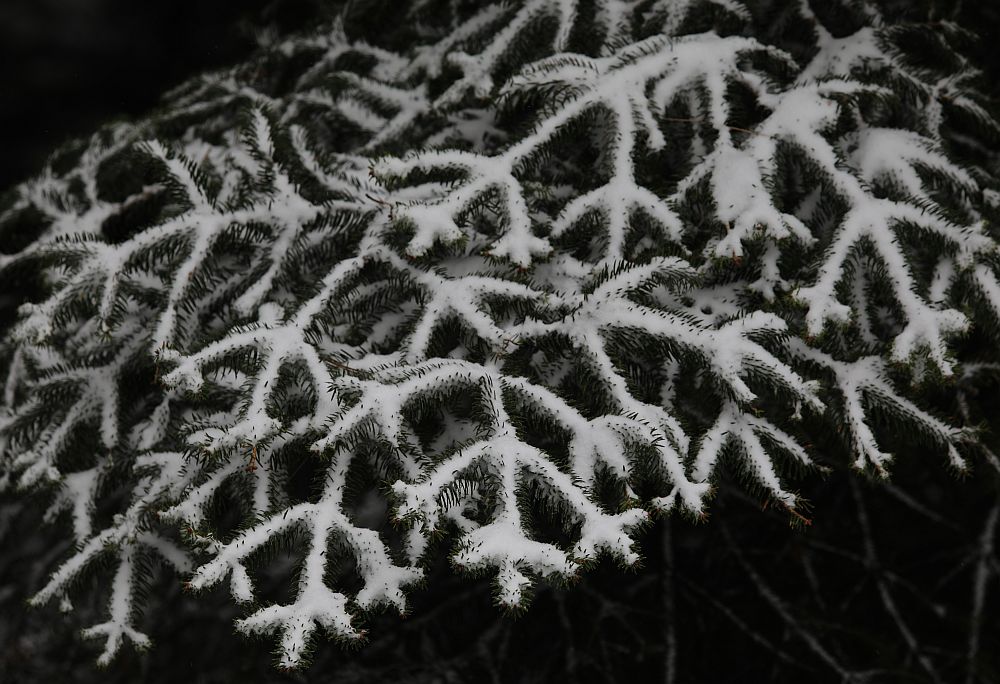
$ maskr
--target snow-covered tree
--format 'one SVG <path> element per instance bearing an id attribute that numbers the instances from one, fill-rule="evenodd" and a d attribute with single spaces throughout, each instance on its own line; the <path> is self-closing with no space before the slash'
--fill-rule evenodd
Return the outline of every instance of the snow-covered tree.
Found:
<path id="1" fill-rule="evenodd" d="M 136 123 L 112 125 L 56 154 L 42 174 L 7 194 L 0 222 L 0 277 L 38 285 L 1 345 L 0 471 L 5 489 L 48 496 L 48 520 L 66 519 L 74 543 L 31 600 L 71 607 L 82 578 L 96 572 L 108 597 L 105 619 L 83 631 L 104 643 L 99 662 L 108 664 L 126 641 L 145 649 L 140 603 L 154 564 L 166 564 L 195 591 L 225 583 L 245 612 L 239 632 L 276 635 L 281 666 L 298 667 L 315 647 L 317 629 L 346 642 L 362 639 L 364 615 L 387 606 L 401 613 L 440 552 L 455 569 L 494 577 L 496 603 L 518 609 L 539 583 L 573 581 L 605 556 L 627 566 L 639 563 L 642 531 L 657 515 L 705 519 L 718 489 L 733 481 L 795 523 L 810 523 L 808 504 L 795 489 L 800 474 L 845 468 L 882 479 L 913 450 L 938 455 L 919 464 L 942 478 L 998 470 L 973 391 L 981 375 L 996 373 L 999 311 L 996 146 L 1000 131 L 975 88 L 978 72 L 959 51 L 967 35 L 954 23 L 900 23 L 872 2 L 526 0 L 505 4 L 417 0 L 399 5 L 397 26 L 371 25 L 349 16 L 328 28 L 272 45 L 244 66 L 200 77 L 168 95 L 159 111 Z M 996 507 L 982 538 L 974 621 L 981 621 L 988 581 L 995 572 Z M 271 572 L 295 578 L 286 597 L 261 597 L 259 579 Z M 857 484 L 835 480 L 854 493 L 863 529 L 869 525 Z M 883 608 L 909 634 L 886 585 Z M 921 667 L 938 679 L 929 655 L 913 652 Z M 827 653 L 820 658 L 846 677 L 853 673 Z M 776 594 L 771 605 L 797 629 Z M 735 558 L 754 574 L 729 532 Z"/>

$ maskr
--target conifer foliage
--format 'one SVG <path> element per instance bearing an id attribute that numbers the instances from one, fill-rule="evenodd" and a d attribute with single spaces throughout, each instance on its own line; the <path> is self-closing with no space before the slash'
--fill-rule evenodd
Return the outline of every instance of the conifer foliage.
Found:
<path id="1" fill-rule="evenodd" d="M 968 410 L 947 414 L 935 406 L 964 405 L 968 379 L 994 368 L 1000 306 L 995 217 L 1000 200 L 990 149 L 1000 132 L 974 88 L 978 73 L 960 53 L 967 36 L 955 24 L 897 24 L 873 2 L 520 0 L 506 4 L 417 0 L 401 4 L 399 26 L 367 26 L 353 15 L 323 30 L 273 45 L 246 65 L 195 79 L 169 95 L 160 109 L 141 122 L 112 125 L 54 155 L 44 173 L 7 194 L 0 218 L 0 277 L 37 286 L 0 345 L 0 483 L 9 490 L 50 497 L 48 519 L 66 521 L 75 544 L 31 601 L 71 607 L 75 588 L 95 572 L 107 596 L 106 620 L 83 631 L 104 645 L 98 661 L 108 664 L 126 641 L 145 649 L 140 602 L 154 565 L 166 565 L 196 591 L 224 583 L 245 611 L 240 632 L 276 635 L 281 666 L 298 667 L 316 645 L 317 629 L 345 641 L 360 640 L 365 611 L 388 607 L 403 613 L 434 554 L 448 553 L 454 569 L 492 575 L 499 605 L 524 606 L 536 581 L 570 581 L 604 556 L 629 566 L 640 561 L 641 529 L 656 515 L 707 516 L 719 479 L 735 476 L 754 497 L 785 508 L 790 521 L 808 520 L 807 504 L 795 491 L 796 473 L 847 465 L 882 479 L 915 443 L 941 457 L 920 467 L 974 472 L 999 467 Z M 289 573 L 294 587 L 282 598 L 258 596 L 256 577 Z"/>

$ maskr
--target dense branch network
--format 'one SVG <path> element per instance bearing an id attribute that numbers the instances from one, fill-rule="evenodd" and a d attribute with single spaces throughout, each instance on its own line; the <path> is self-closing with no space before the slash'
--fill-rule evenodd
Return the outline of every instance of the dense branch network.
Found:
<path id="1" fill-rule="evenodd" d="M 983 216 L 983 173 L 963 169 L 947 155 L 941 99 L 986 121 L 981 104 L 953 92 L 974 74 L 966 63 L 948 77 L 911 70 L 873 10 L 852 35 L 835 39 L 803 0 L 797 12 L 815 31 L 814 53 L 797 59 L 769 41 L 717 32 L 684 33 L 699 3 L 605 1 L 529 0 L 456 16 L 436 40 L 401 53 L 349 38 L 344 27 L 278 45 L 273 55 L 309 65 L 284 93 L 254 82 L 253 69 L 206 76 L 178 91 L 150 121 L 107 129 L 87 142 L 68 173 L 51 169 L 19 189 L 0 220 L 9 226 L 42 215 L 40 235 L 20 252 L 0 255 L 0 270 L 36 265 L 45 276 L 48 295 L 25 307 L 2 347 L 7 375 L 0 414 L 0 456 L 7 486 L 55 488 L 52 517 L 69 510 L 77 545 L 33 602 L 65 596 L 76 578 L 102 554 L 117 558 L 106 622 L 85 632 L 105 639 L 104 663 L 127 638 L 142 648 L 134 589 L 142 558 L 159 555 L 199 589 L 228 580 L 236 601 L 254 603 L 254 563 L 282 538 L 304 539 L 295 597 L 290 603 L 261 606 L 237 624 L 243 632 L 279 632 L 281 664 L 294 668 L 307 655 L 317 627 L 343 639 L 358 639 L 357 613 L 385 604 L 405 611 L 405 588 L 420 580 L 430 538 L 453 533 L 455 567 L 496 572 L 498 602 L 517 607 L 536 577 L 571 578 L 603 554 L 635 563 L 637 532 L 653 513 L 677 509 L 702 517 L 724 461 L 734 462 L 754 489 L 797 514 L 799 499 L 784 481 L 788 467 L 817 468 L 801 417 L 844 424 L 846 461 L 885 476 L 890 457 L 879 441 L 875 412 L 917 429 L 959 469 L 975 434 L 926 410 L 890 377 L 890 364 L 906 364 L 916 376 L 955 373 L 954 337 L 970 328 L 970 295 L 1000 312 L 993 237 Z M 101 528 L 94 507 L 124 463 L 133 480 L 123 510 Z M 142 165 L 148 177 L 114 198 L 97 182 L 126 164 Z M 235 491 L 243 519 L 217 539 L 211 503 Z M 397 527 L 366 519 L 360 488 L 389 494 Z M 323 484 L 309 496 L 293 495 L 287 483 L 304 461 L 313 462 Z M 331 565 L 347 559 L 361 585 L 351 591 L 330 584 Z M 928 101 L 915 122 L 897 114 L 907 87 Z M 725 21 L 754 22 L 753 7 L 719 0 Z M 534 508 L 551 511 L 560 541 L 541 533 Z M 518 60 L 533 32 L 546 31 L 527 64 Z M 186 546 L 172 539 L 177 524 L 187 526 Z M 854 331 L 867 352 L 842 343 Z M 582 55 L 581 35 L 600 40 Z M 238 128 L 228 112 L 243 109 Z"/>

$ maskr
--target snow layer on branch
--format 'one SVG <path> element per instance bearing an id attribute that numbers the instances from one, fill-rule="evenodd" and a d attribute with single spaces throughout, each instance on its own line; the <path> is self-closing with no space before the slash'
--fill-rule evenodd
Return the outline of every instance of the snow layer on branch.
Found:
<path id="1" fill-rule="evenodd" d="M 240 631 L 279 634 L 281 665 L 295 668 L 308 658 L 317 629 L 349 641 L 363 637 L 356 616 L 379 605 L 405 611 L 407 589 L 422 578 L 432 535 L 452 535 L 455 568 L 494 573 L 499 603 L 517 607 L 535 580 L 572 577 L 605 555 L 629 564 L 640 560 L 639 531 L 654 511 L 704 515 L 727 453 L 758 492 L 793 511 L 801 502 L 788 483 L 787 466 L 818 468 L 808 426 L 821 421 L 845 434 L 842 461 L 886 476 L 890 458 L 873 412 L 902 424 L 961 469 L 976 433 L 925 408 L 898 376 L 951 375 L 963 362 L 952 340 L 978 321 L 968 293 L 1000 319 L 986 172 L 961 167 L 951 156 L 943 100 L 981 121 L 986 111 L 963 89 L 975 73 L 964 60 L 949 74 L 909 67 L 895 34 L 865 2 L 857 32 L 835 38 L 803 0 L 795 9 L 813 28 L 808 56 L 796 63 L 779 35 L 754 30 L 761 20 L 747 3 L 525 0 L 427 19 L 422 2 L 400 11 L 429 38 L 400 52 L 347 34 L 342 23 L 277 45 L 267 57 L 294 71 L 280 96 L 255 64 L 199 78 L 173 93 L 155 118 L 109 128 L 85 142 L 70 171 L 57 164 L 16 190 L 0 218 L 0 232 L 31 214 L 43 217 L 36 239 L 16 253 L 0 254 L 0 269 L 35 268 L 47 287 L 0 343 L 4 385 L 0 410 L 0 482 L 55 490 L 47 518 L 69 517 L 76 544 L 32 601 L 62 599 L 100 556 L 114 556 L 106 621 L 85 631 L 106 641 L 100 662 L 108 662 L 125 642 L 149 646 L 138 625 L 140 574 L 154 557 L 189 577 L 193 590 L 228 582 L 234 600 L 249 607 Z M 286 540 L 300 564 L 288 602 L 259 606 L 260 560 Z M 129 494 L 110 523 L 97 524 L 110 473 L 127 478 Z M 244 516 L 237 530 L 222 536 L 211 503 L 222 497 Z M 533 524 L 534 505 L 554 513 L 565 540 L 554 542 Z M 352 591 L 338 589 L 327 576 L 343 560 L 360 581 Z M 365 511 L 359 488 L 386 497 L 387 520 Z M 322 481 L 304 498 L 288 484 L 301 467 Z M 143 178 L 110 193 L 103 178 Z M 716 17 L 718 30 L 679 35 Z M 726 32 L 734 20 L 748 29 L 745 36 Z"/>

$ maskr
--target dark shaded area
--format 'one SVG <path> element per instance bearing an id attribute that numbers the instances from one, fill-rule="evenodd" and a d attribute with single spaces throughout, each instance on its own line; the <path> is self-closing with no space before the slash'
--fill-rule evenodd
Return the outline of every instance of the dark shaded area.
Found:
<path id="1" fill-rule="evenodd" d="M 255 34 L 265 30 L 278 34 L 299 28 L 321 11 L 313 0 L 188 0 L 131 2 L 127 0 L 6 0 L 0 4 L 0 98 L 0 138 L 4 152 L 0 167 L 0 189 L 16 183 L 39 171 L 47 155 L 64 141 L 90 133 L 100 124 L 116 117 L 133 117 L 153 108 L 165 91 L 199 72 L 244 60 L 257 44 Z"/>
<path id="2" fill-rule="evenodd" d="M 983 596 L 978 621 L 969 619 L 975 604 L 975 577 L 983 557 L 983 532 L 997 513 L 996 480 L 983 468 L 974 482 L 951 478 L 942 465 L 918 460 L 896 468 L 893 485 L 886 487 L 843 471 L 802 483 L 818 512 L 811 525 L 789 529 L 789 514 L 773 508 L 766 509 L 735 487 L 723 484 L 709 520 L 699 523 L 677 518 L 657 522 L 642 538 L 643 566 L 627 572 L 606 559 L 569 588 L 540 584 L 528 609 L 513 616 L 492 605 L 490 579 L 458 576 L 441 557 L 428 572 L 428 586 L 410 594 L 410 613 L 405 619 L 391 612 L 367 616 L 370 640 L 359 649 L 319 639 L 312 665 L 295 673 L 274 668 L 273 640 L 245 638 L 231 630 L 232 621 L 245 614 L 233 605 L 225 584 L 196 598 L 185 595 L 177 578 L 163 574 L 150 585 L 144 621 L 155 648 L 143 655 L 127 647 L 105 672 L 92 666 L 99 647 L 73 634 L 83 616 L 63 619 L 54 605 L 0 620 L 0 680 L 13 683 L 62 682 L 222 684 L 231 681 L 331 684 L 491 682 L 707 682 L 870 683 L 962 681 L 971 654 L 979 682 L 998 681 L 1000 662 L 993 645 L 1000 636 L 995 585 Z M 55 530 L 47 528 L 34 545 L 24 545 L 19 556 L 0 559 L 0 605 L 10 605 L 15 578 L 41 582 L 40 560 L 57 556 L 66 546 L 44 546 Z M 37 518 L 38 510 L 7 517 L 8 508 L 0 503 L 0 543 Z M 98 619 L 100 603 L 83 592 L 85 605 L 76 605 Z M 979 651 L 968 652 L 973 630 L 978 634 Z"/>

